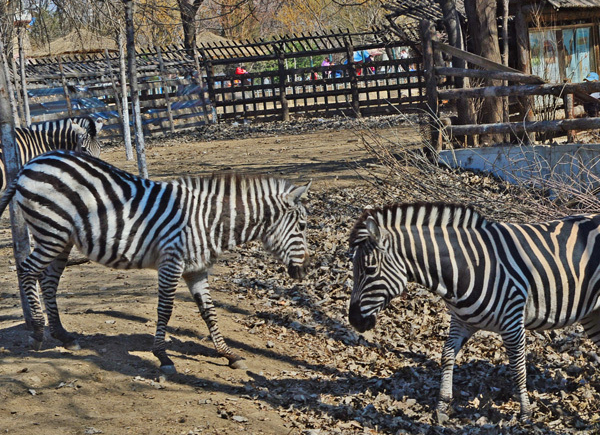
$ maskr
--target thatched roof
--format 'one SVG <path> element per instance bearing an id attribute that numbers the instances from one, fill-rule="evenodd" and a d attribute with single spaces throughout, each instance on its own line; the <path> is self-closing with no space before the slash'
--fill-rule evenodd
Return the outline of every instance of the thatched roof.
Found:
<path id="1" fill-rule="evenodd" d="M 105 49 L 113 50 L 117 50 L 117 44 L 114 38 L 106 37 L 84 29 L 73 31 L 67 35 L 57 39 L 43 46 L 34 48 L 30 55 L 34 57 L 47 56 L 54 56 L 62 54 L 87 53 L 101 51 Z"/>

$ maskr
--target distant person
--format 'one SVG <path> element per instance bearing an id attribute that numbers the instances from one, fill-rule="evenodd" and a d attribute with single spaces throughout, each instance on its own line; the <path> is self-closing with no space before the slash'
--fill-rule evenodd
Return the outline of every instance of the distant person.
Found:
<path id="1" fill-rule="evenodd" d="M 584 108 L 586 112 L 589 117 L 597 117 L 600 110 L 600 102 L 584 102 Z M 600 80 L 600 76 L 595 72 L 590 72 L 584 79 L 585 82 L 597 82 Z M 590 94 L 590 96 L 600 100 L 600 91 L 598 92 L 594 92 Z"/>
<path id="2" fill-rule="evenodd" d="M 324 58 L 321 64 L 321 67 L 330 67 L 332 64 L 328 56 Z M 323 72 L 323 76 L 327 78 L 330 78 L 331 76 L 331 71 L 329 70 L 324 70 Z"/>
<path id="3" fill-rule="evenodd" d="M 248 74 L 247 70 L 245 69 L 243 65 L 239 65 L 241 66 L 236 67 L 235 71 L 235 75 L 237 76 L 242 76 Z M 238 79 L 234 80 L 235 85 L 239 85 L 244 79 L 241 77 L 239 77 L 239 81 Z"/>
<path id="4" fill-rule="evenodd" d="M 406 59 L 410 56 L 409 55 L 406 49 L 402 49 L 400 53 L 400 59 Z"/>

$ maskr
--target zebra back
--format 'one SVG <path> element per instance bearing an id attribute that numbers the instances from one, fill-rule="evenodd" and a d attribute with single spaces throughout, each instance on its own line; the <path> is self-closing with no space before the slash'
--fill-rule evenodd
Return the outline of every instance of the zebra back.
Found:
<path id="1" fill-rule="evenodd" d="M 476 228 L 485 226 L 490 222 L 472 207 L 461 205 L 437 202 L 439 203 L 432 203 L 391 204 L 378 208 L 366 208 L 355 224 L 350 235 L 350 246 L 354 247 L 370 236 L 365 225 L 369 219 L 374 219 L 380 227 L 391 229 L 416 225 L 432 227 L 446 226 L 456 228 Z"/>
<path id="2" fill-rule="evenodd" d="M 98 130 L 98 124 L 88 117 L 81 117 L 77 118 L 70 118 L 36 124 L 28 128 L 15 128 L 15 138 L 21 166 L 36 156 L 55 149 L 80 150 L 97 157 L 100 153 L 100 147 L 96 138 Z M 7 185 L 2 149 L 0 149 L 0 190 Z"/>
<path id="3" fill-rule="evenodd" d="M 298 187 L 286 180 L 273 178 L 232 174 L 164 181 L 151 181 L 128 173 L 86 154 L 57 150 L 35 158 L 24 167 L 19 180 L 19 191 L 44 197 L 45 214 L 74 217 L 58 229 L 54 218 L 43 222 L 49 234 L 57 234 L 68 226 L 72 226 L 72 234 L 78 233 L 78 240 L 85 241 L 86 246 L 78 246 L 81 252 L 93 260 L 113 267 L 138 268 L 154 266 L 166 245 L 170 245 L 173 254 L 184 261 L 211 263 L 219 254 L 239 244 L 258 239 L 272 252 L 289 266 L 301 267 L 307 258 L 306 240 L 301 227 L 305 227 L 305 210 L 300 201 L 307 187 Z M 74 223 L 91 221 L 103 222 L 99 228 Z M 75 205 L 70 203 L 69 198 L 85 198 Z M 54 186 L 55 190 L 48 191 L 47 184 Z M 113 242 L 115 238 L 119 240 L 116 246 Z M 303 226 L 297 223 L 303 219 Z"/>

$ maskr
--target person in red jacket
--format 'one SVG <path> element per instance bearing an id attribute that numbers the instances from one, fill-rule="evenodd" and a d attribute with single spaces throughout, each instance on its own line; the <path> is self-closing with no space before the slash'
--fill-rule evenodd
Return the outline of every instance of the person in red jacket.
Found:
<path id="1" fill-rule="evenodd" d="M 236 67 L 235 71 L 235 75 L 237 76 L 241 76 L 249 73 L 247 71 L 242 64 L 241 66 Z M 242 78 L 240 77 L 239 81 L 238 79 L 234 80 L 235 85 L 240 85 L 242 82 Z"/>

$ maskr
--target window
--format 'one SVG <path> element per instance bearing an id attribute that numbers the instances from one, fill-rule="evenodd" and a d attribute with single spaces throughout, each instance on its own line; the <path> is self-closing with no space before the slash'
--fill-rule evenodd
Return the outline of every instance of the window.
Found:
<path id="1" fill-rule="evenodd" d="M 529 35 L 532 74 L 537 75 L 552 83 L 560 83 L 565 80 L 575 83 L 582 82 L 590 71 L 595 71 L 596 67 L 592 42 L 592 25 L 586 26 L 576 26 L 538 30 L 530 30 Z"/>

